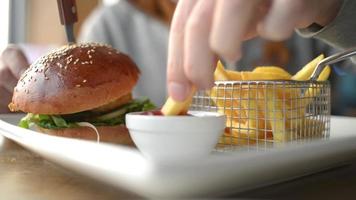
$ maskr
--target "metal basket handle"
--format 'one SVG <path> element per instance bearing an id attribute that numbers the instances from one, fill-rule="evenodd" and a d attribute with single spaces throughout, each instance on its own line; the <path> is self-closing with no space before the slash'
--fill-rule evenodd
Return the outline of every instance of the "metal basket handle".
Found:
<path id="1" fill-rule="evenodd" d="M 335 54 L 324 59 L 319 62 L 316 68 L 311 76 L 311 80 L 314 81 L 316 81 L 320 74 L 327 65 L 333 64 L 351 57 L 355 55 L 356 55 L 356 47 L 353 47 L 353 48 L 346 50 L 346 51 Z"/>

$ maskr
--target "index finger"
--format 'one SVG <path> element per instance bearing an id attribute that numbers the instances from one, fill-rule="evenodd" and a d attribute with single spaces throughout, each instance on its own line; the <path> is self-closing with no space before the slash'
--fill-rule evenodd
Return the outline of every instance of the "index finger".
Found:
<path id="1" fill-rule="evenodd" d="M 8 67 L 13 75 L 18 79 L 20 78 L 22 73 L 28 68 L 29 64 L 23 52 L 19 47 L 12 45 L 10 45 L 2 52 L 1 57 L 2 60 L 5 65 L 8 66 Z"/>
<path id="2" fill-rule="evenodd" d="M 168 93 L 174 100 L 182 102 L 187 98 L 191 90 L 191 84 L 185 75 L 184 70 L 184 31 L 186 24 L 188 18 L 197 0 L 180 0 L 178 3 L 173 17 L 170 31 L 169 42 L 167 69 L 167 79 Z"/>

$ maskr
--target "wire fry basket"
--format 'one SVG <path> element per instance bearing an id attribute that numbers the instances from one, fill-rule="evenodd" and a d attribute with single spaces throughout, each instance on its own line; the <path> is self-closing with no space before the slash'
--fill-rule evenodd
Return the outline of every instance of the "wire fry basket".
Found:
<path id="1" fill-rule="evenodd" d="M 330 86 L 329 82 L 314 82 L 310 81 L 306 82 L 292 81 L 217 81 L 213 89 L 209 91 L 200 91 L 194 96 L 191 108 L 192 110 L 215 111 L 225 114 L 227 118 L 225 133 L 220 139 L 217 149 L 221 149 L 241 147 L 251 149 L 264 149 L 288 142 L 297 142 L 315 139 L 328 138 L 330 131 Z"/>
<path id="2" fill-rule="evenodd" d="M 198 110 L 219 112 L 225 114 L 227 119 L 225 131 L 217 146 L 217 150 L 229 150 L 241 147 L 243 149 L 266 150 L 272 147 L 279 146 L 288 143 L 302 143 L 316 139 L 327 139 L 330 135 L 330 117 L 331 111 L 330 96 L 330 85 L 328 81 L 318 81 L 319 77 L 326 66 L 346 59 L 356 55 L 356 47 L 354 47 L 326 58 L 320 61 L 311 75 L 309 81 L 294 81 L 290 80 L 268 81 L 216 81 L 214 87 L 208 91 L 198 91 L 193 98 L 191 110 Z"/>

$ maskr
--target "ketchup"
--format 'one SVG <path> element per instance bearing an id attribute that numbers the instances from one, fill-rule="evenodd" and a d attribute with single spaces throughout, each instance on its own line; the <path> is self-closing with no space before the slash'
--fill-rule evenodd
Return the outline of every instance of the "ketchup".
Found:
<path id="1" fill-rule="evenodd" d="M 163 116 L 163 113 L 159 110 L 154 110 L 150 111 L 146 111 L 141 113 L 141 115 L 157 116 Z"/>
<path id="2" fill-rule="evenodd" d="M 141 115 L 157 116 L 164 116 L 162 112 L 159 110 L 153 110 L 149 111 L 146 111 L 141 113 Z M 179 116 L 193 116 L 191 115 L 186 113 L 184 114 L 179 114 Z"/>

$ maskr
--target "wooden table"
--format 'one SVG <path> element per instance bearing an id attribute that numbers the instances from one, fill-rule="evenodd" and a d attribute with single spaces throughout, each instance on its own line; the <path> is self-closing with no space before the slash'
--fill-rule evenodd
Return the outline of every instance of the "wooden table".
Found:
<path id="1" fill-rule="evenodd" d="M 87 200 L 108 199 L 131 199 L 137 197 L 133 194 L 108 186 L 97 181 L 80 175 L 47 161 L 36 155 L 26 150 L 9 140 L 4 139 L 0 135 L 2 142 L 0 146 L 0 199 L 9 200 L 15 199 L 28 200 L 48 200 L 83 199 Z"/>
<path id="2" fill-rule="evenodd" d="M 0 136 L 0 199 L 13 200 L 11 199 L 32 200 L 44 200 L 49 199 L 53 200 L 76 199 L 83 199 L 87 200 L 96 199 L 126 199 L 141 198 L 133 194 L 104 184 L 78 174 L 47 161 L 36 155 L 24 149 L 18 145 Z M 253 198 L 292 199 L 356 199 L 356 160 L 353 164 L 295 180 L 289 182 L 266 187 L 234 195 L 231 197 L 238 198 Z"/>

